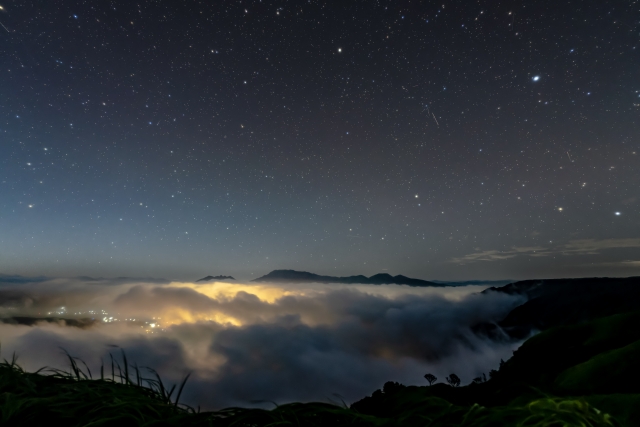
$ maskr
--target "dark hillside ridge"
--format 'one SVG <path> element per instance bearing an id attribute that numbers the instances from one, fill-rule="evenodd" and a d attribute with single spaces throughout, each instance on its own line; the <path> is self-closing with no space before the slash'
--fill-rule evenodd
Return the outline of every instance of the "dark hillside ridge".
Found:
<path id="1" fill-rule="evenodd" d="M 573 393 L 603 394 L 620 393 L 640 394 L 640 371 L 637 367 L 637 361 L 640 356 L 640 312 L 636 311 L 608 316 L 581 323 L 558 326 L 547 330 L 527 340 L 501 368 L 497 380 L 525 383 L 551 391 L 556 395 L 565 395 Z"/>
<path id="2" fill-rule="evenodd" d="M 514 280 L 477 280 L 455 281 L 450 281 L 432 280 L 433 283 L 449 286 L 470 286 L 474 285 L 483 286 L 492 286 L 494 287 L 503 286 L 517 282 Z"/>
<path id="3" fill-rule="evenodd" d="M 491 370 L 488 375 L 476 378 L 471 384 L 459 387 L 447 385 L 445 378 L 435 379 L 434 385 L 420 387 L 403 385 L 392 381 L 385 383 L 383 388 L 352 404 L 351 408 L 362 414 L 393 419 L 402 417 L 415 408 L 423 409 L 434 399 L 441 399 L 450 404 L 468 407 L 475 404 L 488 408 L 500 407 L 505 409 L 526 402 L 536 402 L 528 408 L 533 412 L 537 403 L 551 408 L 549 396 L 554 396 L 555 401 L 566 399 L 564 408 L 568 408 L 582 400 L 576 407 L 586 408 L 586 404 L 596 406 L 599 410 L 613 415 L 619 420 L 608 425 L 631 427 L 640 425 L 640 371 L 637 367 L 637 361 L 640 356 L 640 311 L 609 316 L 581 323 L 553 327 L 529 339 L 505 362 L 501 362 L 497 370 Z M 522 425 L 504 418 L 501 422 L 455 425 L 479 425 L 485 427 Z M 572 417 L 573 422 L 561 425 L 592 425 L 588 422 L 583 424 Z M 556 425 L 555 421 L 548 423 L 539 422 L 531 425 Z M 471 378 L 464 378 L 463 382 L 468 384 Z"/>
<path id="4" fill-rule="evenodd" d="M 394 276 L 384 273 L 377 274 L 367 278 L 366 276 L 362 275 L 344 277 L 324 276 L 311 273 L 292 270 L 274 270 L 268 274 L 253 280 L 253 282 L 292 283 L 327 283 L 350 284 L 370 284 L 377 285 L 390 284 L 405 285 L 419 287 L 445 287 L 446 285 L 408 277 L 400 275 Z"/>
<path id="5" fill-rule="evenodd" d="M 512 310 L 498 325 L 512 337 L 520 339 L 528 336 L 534 331 L 546 330 L 554 326 L 586 322 L 596 318 L 640 310 L 640 277 L 628 278 L 591 278 L 530 280 L 517 282 L 498 288 L 488 288 L 481 293 L 500 292 L 512 295 L 524 295 L 528 298 L 525 303 Z"/>

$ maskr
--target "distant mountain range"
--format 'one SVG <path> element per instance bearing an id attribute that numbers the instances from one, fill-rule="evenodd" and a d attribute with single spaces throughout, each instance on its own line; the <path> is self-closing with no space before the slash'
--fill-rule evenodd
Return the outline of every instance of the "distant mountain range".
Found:
<path id="1" fill-rule="evenodd" d="M 231 276 L 207 276 L 205 277 L 200 279 L 195 282 L 199 282 L 215 280 L 237 280 Z"/>
<path id="2" fill-rule="evenodd" d="M 481 280 L 459 281 L 441 281 L 437 280 L 429 281 L 407 277 L 402 275 L 393 276 L 386 273 L 381 273 L 368 277 L 361 275 L 343 277 L 325 276 L 307 272 L 282 269 L 284 270 L 276 270 L 251 281 L 255 282 L 282 283 L 326 283 L 349 284 L 371 284 L 375 285 L 390 284 L 404 285 L 418 287 L 449 287 L 474 285 L 499 286 L 514 283 L 512 280 L 501 280 L 485 281 Z M 203 282 L 217 280 L 237 280 L 231 276 L 223 276 L 207 276 L 196 281 L 197 282 Z"/>
<path id="3" fill-rule="evenodd" d="M 419 287 L 443 287 L 448 285 L 418 279 L 410 278 L 402 275 L 392 276 L 390 274 L 382 273 L 367 277 L 363 275 L 350 276 L 346 277 L 323 276 L 311 273 L 292 270 L 274 270 L 268 274 L 253 280 L 253 282 L 292 283 L 327 283 L 350 284 L 368 284 L 377 285 L 390 284 L 405 285 Z"/>

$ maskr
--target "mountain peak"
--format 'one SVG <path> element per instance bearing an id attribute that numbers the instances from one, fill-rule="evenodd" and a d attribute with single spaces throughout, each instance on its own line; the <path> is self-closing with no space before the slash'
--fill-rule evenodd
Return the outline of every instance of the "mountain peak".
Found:
<path id="1" fill-rule="evenodd" d="M 195 282 L 199 282 L 215 280 L 237 280 L 231 276 L 207 276 L 205 277 L 200 279 Z"/>

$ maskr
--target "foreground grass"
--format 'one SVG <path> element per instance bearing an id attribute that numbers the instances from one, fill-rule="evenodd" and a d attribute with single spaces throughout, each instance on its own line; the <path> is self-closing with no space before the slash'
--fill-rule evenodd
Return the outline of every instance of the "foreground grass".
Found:
<path id="1" fill-rule="evenodd" d="M 70 370 L 43 370 L 32 373 L 26 372 L 13 360 L 0 363 L 0 424 L 5 425 L 85 427 L 94 426 L 209 426 L 232 427 L 291 426 L 424 426 L 428 427 L 473 426 L 483 427 L 498 426 L 541 427 L 545 426 L 586 427 L 615 426 L 620 425 L 608 415 L 600 412 L 582 399 L 541 398 L 522 404 L 493 407 L 454 405 L 439 397 L 429 396 L 408 402 L 399 413 L 386 417 L 367 415 L 348 408 L 326 403 L 295 403 L 278 406 L 271 410 L 240 408 L 230 408 L 214 412 L 202 412 L 178 402 L 186 380 L 178 387 L 167 388 L 153 370 L 149 378 L 143 376 L 137 367 L 130 366 L 123 355 L 122 365 L 112 359 L 106 374 L 103 366 L 99 378 L 94 379 L 85 364 L 82 369 L 76 360 L 70 357 Z"/>
<path id="2" fill-rule="evenodd" d="M 167 391 L 158 376 L 154 379 L 144 379 L 145 387 L 139 369 L 134 369 L 138 379 L 136 383 L 130 379 L 128 370 L 123 371 L 115 362 L 111 378 L 105 378 L 102 370 L 101 379 L 93 380 L 88 369 L 81 370 L 74 359 L 70 358 L 71 368 L 69 372 L 43 369 L 34 373 L 25 372 L 14 359 L 10 361 L 4 360 L 0 365 L 0 422 L 4 425 L 51 425 L 78 426 L 117 425 L 123 426 L 156 425 L 204 425 L 192 423 L 199 418 L 192 409 L 171 401 L 175 388 Z"/>

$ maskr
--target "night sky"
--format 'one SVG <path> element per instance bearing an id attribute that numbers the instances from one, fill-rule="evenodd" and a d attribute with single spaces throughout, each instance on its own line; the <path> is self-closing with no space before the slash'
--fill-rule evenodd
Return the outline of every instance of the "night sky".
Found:
<path id="1" fill-rule="evenodd" d="M 335 275 L 388 273 L 428 279 L 501 279 L 640 274 L 640 3 L 636 1 L 479 1 L 475 2 L 347 1 L 5 1 L 0 12 L 0 268 L 1 274 L 127 276 L 194 280 L 207 274 L 225 274 L 247 280 L 281 267 Z"/>

